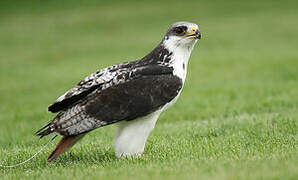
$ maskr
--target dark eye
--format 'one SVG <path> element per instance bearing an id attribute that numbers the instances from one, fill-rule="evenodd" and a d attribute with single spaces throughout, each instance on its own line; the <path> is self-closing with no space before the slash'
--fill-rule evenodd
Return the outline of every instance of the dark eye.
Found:
<path id="1" fill-rule="evenodd" d="M 185 28 L 181 26 L 177 27 L 175 27 L 174 30 L 175 33 L 179 35 L 183 34 L 184 32 L 185 34 Z"/>

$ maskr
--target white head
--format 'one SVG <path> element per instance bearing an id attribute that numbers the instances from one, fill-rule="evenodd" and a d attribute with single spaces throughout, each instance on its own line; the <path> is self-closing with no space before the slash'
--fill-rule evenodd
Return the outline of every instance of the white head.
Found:
<path id="1" fill-rule="evenodd" d="M 172 24 L 168 30 L 164 38 L 162 43 L 167 47 L 170 49 L 182 48 L 183 49 L 185 48 L 191 51 L 193 47 L 198 40 L 199 39 L 201 39 L 201 34 L 198 25 L 193 23 L 187 22 L 178 22 L 173 24 Z"/>

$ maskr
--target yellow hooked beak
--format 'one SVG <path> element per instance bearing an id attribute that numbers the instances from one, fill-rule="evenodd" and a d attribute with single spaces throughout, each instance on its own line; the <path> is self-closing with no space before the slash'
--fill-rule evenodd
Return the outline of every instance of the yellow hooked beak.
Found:
<path id="1" fill-rule="evenodd" d="M 196 39 L 201 39 L 201 34 L 198 28 L 196 27 L 192 27 L 191 32 L 188 34 L 182 36 L 182 38 L 190 37 L 194 37 Z"/>

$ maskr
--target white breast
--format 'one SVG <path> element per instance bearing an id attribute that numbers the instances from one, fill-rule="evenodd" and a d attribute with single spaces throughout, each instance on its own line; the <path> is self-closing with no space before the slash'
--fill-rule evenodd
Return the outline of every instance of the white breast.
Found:
<path id="1" fill-rule="evenodd" d="M 174 69 L 173 74 L 181 78 L 183 82 L 183 85 L 186 77 L 187 71 L 187 67 L 190 54 L 191 53 L 180 52 L 182 51 L 175 51 L 172 56 L 172 60 L 170 61 L 171 65 Z"/>
<path id="2" fill-rule="evenodd" d="M 194 46 L 194 43 L 189 44 L 185 45 L 177 44 L 177 39 L 169 38 L 169 39 L 164 41 L 163 44 L 168 51 L 172 53 L 170 62 L 169 62 L 171 67 L 172 66 L 174 69 L 173 74 L 181 78 L 184 84 L 187 72 L 187 67 L 189 58 L 191 54 L 192 50 Z"/>

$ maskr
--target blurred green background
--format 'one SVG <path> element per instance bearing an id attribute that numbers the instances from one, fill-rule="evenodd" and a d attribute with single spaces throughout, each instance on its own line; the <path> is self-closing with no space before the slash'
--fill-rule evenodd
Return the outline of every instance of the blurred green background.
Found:
<path id="1" fill-rule="evenodd" d="M 185 1 L 81 1 L 77 0 L 69 1 L 48 0 L 40 1 L 25 0 L 27 1 L 0 1 L 0 164 L 12 164 L 24 160 L 37 151 L 46 140 L 37 140 L 32 134 L 54 116 L 46 112 L 47 106 L 83 78 L 93 72 L 110 65 L 141 58 L 153 49 L 161 40 L 169 25 L 177 21 L 189 21 L 199 24 L 203 37 L 193 51 L 188 68 L 188 75 L 184 89 L 176 105 L 162 115 L 147 144 L 144 156 L 138 159 L 117 159 L 113 153 L 113 136 L 117 126 L 111 126 L 92 132 L 83 141 L 61 157 L 55 165 L 48 166 L 45 159 L 53 144 L 27 165 L 13 169 L 0 169 L 0 177 L 6 179 L 25 178 L 60 179 L 71 178 L 148 179 L 157 178 L 182 179 L 295 179 L 298 175 L 297 141 L 298 65 L 297 39 L 298 35 L 298 1 L 280 1 L 276 0 L 252 1 L 220 0 L 212 1 L 203 0 Z"/>

